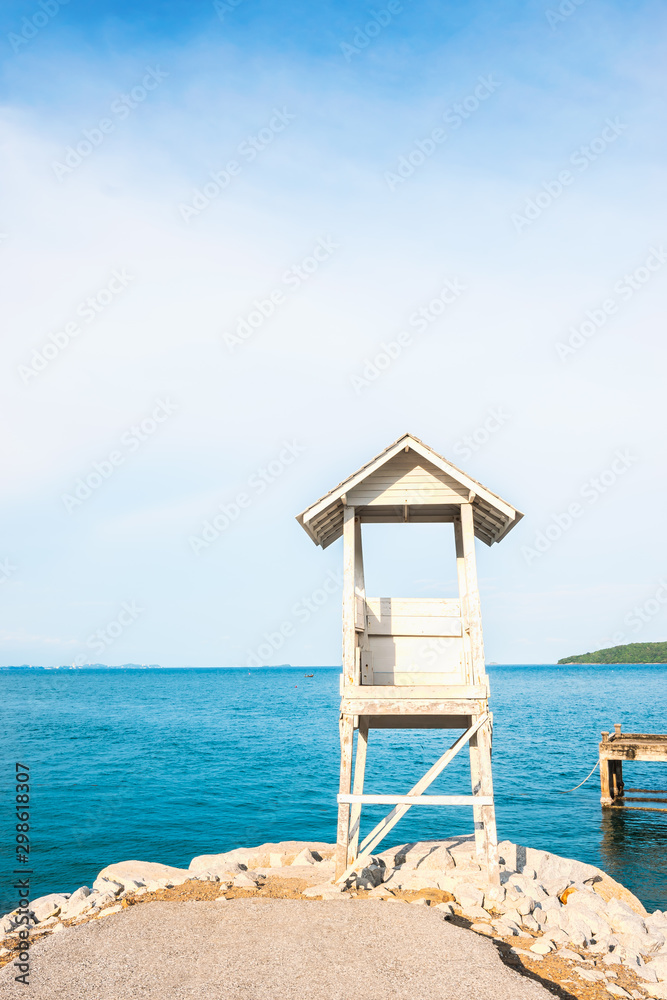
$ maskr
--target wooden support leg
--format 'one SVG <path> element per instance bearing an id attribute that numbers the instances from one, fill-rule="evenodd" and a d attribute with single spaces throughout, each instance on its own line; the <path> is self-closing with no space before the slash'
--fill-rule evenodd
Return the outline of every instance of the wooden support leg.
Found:
<path id="1" fill-rule="evenodd" d="M 622 760 L 614 760 L 610 762 L 610 775 L 611 797 L 613 802 L 624 798 L 624 789 L 622 773 Z"/>
<path id="2" fill-rule="evenodd" d="M 359 795 L 363 793 L 368 740 L 368 718 L 360 715 L 358 725 L 358 736 L 354 772 L 353 793 Z M 348 858 L 347 865 L 352 864 L 356 858 L 358 849 L 360 830 L 361 803 L 354 803 L 351 808 Z"/>
<path id="3" fill-rule="evenodd" d="M 476 852 L 478 863 L 486 867 L 490 883 L 499 884 L 500 874 L 499 870 L 498 847 L 494 805 L 473 806 Z M 491 758 L 492 731 L 490 718 L 470 740 L 472 794 L 493 797 L 492 765 Z"/>
<path id="4" fill-rule="evenodd" d="M 351 788 L 354 723 L 353 716 L 343 715 L 341 722 L 340 732 L 341 740 L 341 759 L 339 793 L 344 794 L 349 794 Z M 338 819 L 335 876 L 342 875 L 347 866 L 350 820 L 350 803 L 339 803 L 338 810 Z"/>
<path id="5" fill-rule="evenodd" d="M 601 756 L 600 763 L 601 797 L 600 801 L 603 807 L 608 807 L 612 805 L 611 784 L 611 766 L 612 762 L 606 758 Z"/>

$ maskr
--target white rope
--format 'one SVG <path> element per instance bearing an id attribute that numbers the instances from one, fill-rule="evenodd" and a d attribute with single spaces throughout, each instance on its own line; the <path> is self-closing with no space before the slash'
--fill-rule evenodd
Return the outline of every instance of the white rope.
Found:
<path id="1" fill-rule="evenodd" d="M 585 779 L 573 788 L 565 790 L 561 790 L 561 793 L 568 793 L 578 789 L 580 787 L 590 778 L 600 763 L 599 758 L 596 763 L 590 772 Z"/>

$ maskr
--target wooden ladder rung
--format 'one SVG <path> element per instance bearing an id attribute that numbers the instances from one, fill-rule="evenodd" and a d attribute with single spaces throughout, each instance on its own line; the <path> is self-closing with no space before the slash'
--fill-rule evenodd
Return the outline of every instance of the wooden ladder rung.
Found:
<path id="1" fill-rule="evenodd" d="M 444 805 L 459 806 L 464 805 L 484 806 L 493 805 L 493 797 L 480 795 L 402 795 L 344 794 L 338 794 L 337 799 L 339 804 L 415 805 Z"/>

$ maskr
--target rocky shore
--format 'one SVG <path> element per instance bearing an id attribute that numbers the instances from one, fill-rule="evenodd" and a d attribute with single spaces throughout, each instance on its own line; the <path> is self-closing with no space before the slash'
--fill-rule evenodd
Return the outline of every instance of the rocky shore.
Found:
<path id="1" fill-rule="evenodd" d="M 667 914 L 660 911 L 648 914 L 637 897 L 596 867 L 508 842 L 500 843 L 501 885 L 490 886 L 475 859 L 473 838 L 464 836 L 438 841 L 403 844 L 377 854 L 343 886 L 333 884 L 333 844 L 287 842 L 194 857 L 187 870 L 152 862 L 126 861 L 105 867 L 91 887 L 84 886 L 71 893 L 53 893 L 29 902 L 29 948 L 45 937 L 153 900 L 215 899 L 226 905 L 234 898 L 252 896 L 337 900 L 351 904 L 365 899 L 430 906 L 436 918 L 453 921 L 497 943 L 505 961 L 547 983 L 554 983 L 569 995 L 583 998 L 622 997 L 667 999 Z M 0 965 L 13 964 L 26 949 L 26 923 L 16 924 L 20 914 L 16 910 L 0 919 L 2 938 Z"/>

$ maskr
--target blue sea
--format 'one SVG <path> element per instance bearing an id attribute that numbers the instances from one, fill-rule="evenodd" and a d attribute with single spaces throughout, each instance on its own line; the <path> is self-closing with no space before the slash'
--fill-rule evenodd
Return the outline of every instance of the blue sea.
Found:
<path id="1" fill-rule="evenodd" d="M 339 667 L 253 669 L 0 669 L 0 846 L 0 914 L 14 906 L 14 762 L 29 764 L 31 779 L 31 841 L 32 897 L 89 884 L 107 863 L 139 858 L 187 868 L 192 856 L 287 839 L 335 841 L 339 754 L 338 731 Z M 667 909 L 667 813 L 624 810 L 601 811 L 598 771 L 578 791 L 566 792 L 584 778 L 596 762 L 600 733 L 620 721 L 625 731 L 667 732 L 667 668 L 663 666 L 537 666 L 489 667 L 494 728 L 494 778 L 499 836 L 599 865 L 635 892 L 649 909 Z M 458 734 L 444 731 L 373 731 L 370 738 L 366 791 L 405 793 Z M 390 835 L 394 843 L 471 831 L 472 817 L 467 808 L 414 807 Z M 665 764 L 625 764 L 625 785 L 646 788 L 667 788 Z M 469 766 L 463 753 L 430 789 L 430 793 L 469 792 Z M 367 831 L 388 809 L 366 806 L 363 819 Z"/>

